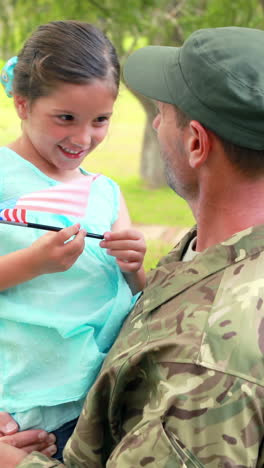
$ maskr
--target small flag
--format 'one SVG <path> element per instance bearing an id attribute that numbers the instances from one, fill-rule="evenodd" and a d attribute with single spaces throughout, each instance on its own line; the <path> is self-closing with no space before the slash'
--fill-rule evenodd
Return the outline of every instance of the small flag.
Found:
<path id="1" fill-rule="evenodd" d="M 8 221 L 12 222 L 27 223 L 26 216 L 26 211 L 25 209 L 7 208 L 0 211 L 0 220 Z M 1 206 L 0 208 L 1 210 Z"/>
<path id="2" fill-rule="evenodd" d="M 92 182 L 100 175 L 98 174 L 91 176 L 84 176 L 69 183 L 62 183 L 53 187 L 24 195 L 17 199 L 12 199 L 4 202 L 0 202 L 0 219 L 8 221 L 27 223 L 26 216 L 27 210 L 34 211 L 41 211 L 65 215 L 72 215 L 78 217 L 83 217 L 85 214 Z"/>

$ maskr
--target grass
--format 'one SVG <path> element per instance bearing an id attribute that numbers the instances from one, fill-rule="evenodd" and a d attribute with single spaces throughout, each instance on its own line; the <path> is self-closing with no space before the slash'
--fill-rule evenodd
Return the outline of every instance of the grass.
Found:
<path id="1" fill-rule="evenodd" d="M 137 176 L 135 176 L 128 179 L 123 179 L 119 181 L 123 191 L 133 222 L 143 224 L 156 224 L 172 226 L 191 226 L 193 223 L 192 217 L 185 201 L 175 195 L 173 191 L 166 187 L 154 190 L 150 190 L 145 186 L 143 181 Z"/>
<path id="2" fill-rule="evenodd" d="M 88 156 L 83 165 L 87 170 L 102 173 L 114 179 L 120 186 L 127 203 L 132 222 L 136 224 L 155 224 L 173 226 L 192 226 L 193 218 L 187 204 L 167 187 L 155 190 L 147 188 L 139 176 L 140 154 L 145 122 L 145 114 L 140 104 L 133 95 L 122 87 L 115 106 L 114 113 L 107 138 L 92 154 Z M 15 139 L 20 132 L 20 122 L 15 112 L 12 99 L 7 98 L 2 89 L 0 89 L 0 145 L 4 145 Z M 160 257 L 168 252 L 171 247 L 168 243 L 159 240 L 147 242 L 148 250 L 145 259 L 145 266 L 147 270 L 155 265 Z"/>

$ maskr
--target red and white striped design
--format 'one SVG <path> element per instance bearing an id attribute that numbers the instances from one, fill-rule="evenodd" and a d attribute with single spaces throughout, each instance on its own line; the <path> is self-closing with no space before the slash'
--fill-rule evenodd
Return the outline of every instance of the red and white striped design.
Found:
<path id="1" fill-rule="evenodd" d="M 63 183 L 45 190 L 43 190 L 24 195 L 17 200 L 16 207 L 21 209 L 37 211 L 43 211 L 53 213 L 71 215 L 78 217 L 83 217 L 86 211 L 88 202 L 88 198 L 92 183 L 99 175 L 93 176 L 83 176 L 70 183 Z"/>
<path id="2" fill-rule="evenodd" d="M 27 224 L 26 215 L 26 211 L 25 209 L 21 209 L 11 208 L 9 209 L 5 209 L 1 211 L 0 215 L 1 219 L 11 222 L 18 222 L 22 223 Z"/>

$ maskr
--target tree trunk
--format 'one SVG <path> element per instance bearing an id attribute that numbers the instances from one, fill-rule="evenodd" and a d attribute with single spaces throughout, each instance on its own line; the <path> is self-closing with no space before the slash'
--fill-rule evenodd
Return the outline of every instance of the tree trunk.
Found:
<path id="1" fill-rule="evenodd" d="M 140 174 L 143 179 L 146 183 L 149 188 L 158 188 L 167 184 L 166 183 L 164 172 L 164 165 L 160 155 L 160 150 L 157 137 L 153 128 L 152 123 L 157 113 L 157 111 L 154 104 L 151 100 L 147 99 L 140 95 L 135 95 L 139 100 L 144 108 L 146 115 L 146 122 L 144 135 L 141 153 L 141 157 Z"/>

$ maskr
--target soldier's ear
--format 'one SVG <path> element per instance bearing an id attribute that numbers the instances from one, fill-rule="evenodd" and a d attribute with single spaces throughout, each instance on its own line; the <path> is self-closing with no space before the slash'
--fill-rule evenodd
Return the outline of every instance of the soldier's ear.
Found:
<path id="1" fill-rule="evenodd" d="M 192 120 L 189 124 L 189 130 L 187 140 L 187 146 L 189 161 L 190 166 L 195 169 L 200 167 L 207 159 L 210 149 L 211 145 L 210 136 L 208 130 L 201 125 L 198 121 Z"/>

